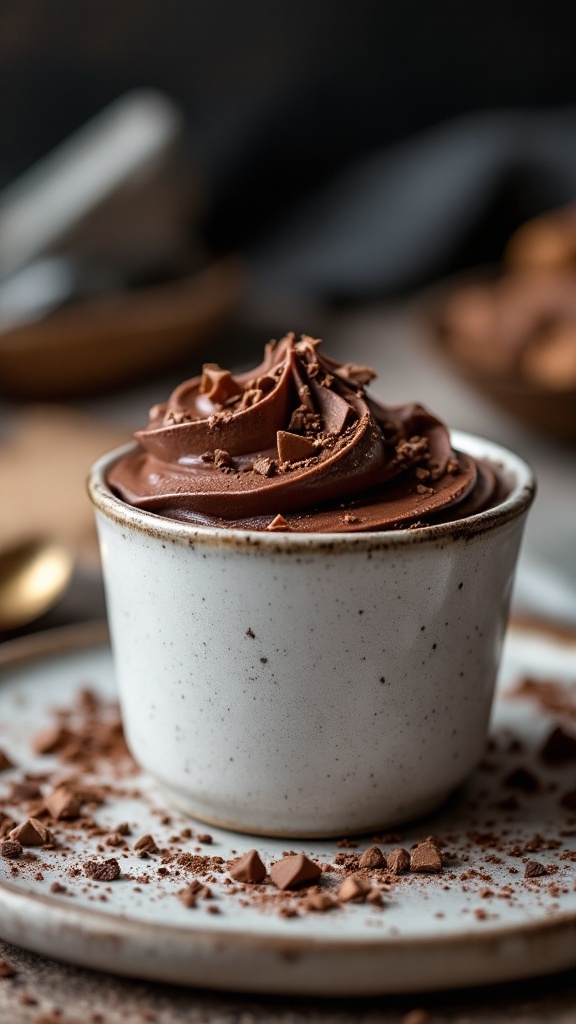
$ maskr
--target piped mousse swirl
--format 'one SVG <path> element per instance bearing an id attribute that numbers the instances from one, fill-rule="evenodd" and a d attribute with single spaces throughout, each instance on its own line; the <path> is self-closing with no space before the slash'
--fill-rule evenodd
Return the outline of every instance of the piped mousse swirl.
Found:
<path id="1" fill-rule="evenodd" d="M 370 368 L 349 363 L 340 365 L 320 353 L 320 340 L 288 334 L 280 341 L 267 344 L 263 363 L 251 372 L 236 375 L 213 364 L 205 364 L 202 374 L 177 386 L 167 402 L 151 408 L 149 425 L 135 434 L 139 445 L 111 468 L 108 481 L 113 491 L 129 504 L 169 518 L 198 525 L 275 531 L 350 532 L 406 528 L 459 519 L 490 506 L 498 499 L 498 478 L 490 467 L 452 450 L 448 431 L 443 423 L 419 404 L 382 405 L 364 391 L 375 375 Z"/>

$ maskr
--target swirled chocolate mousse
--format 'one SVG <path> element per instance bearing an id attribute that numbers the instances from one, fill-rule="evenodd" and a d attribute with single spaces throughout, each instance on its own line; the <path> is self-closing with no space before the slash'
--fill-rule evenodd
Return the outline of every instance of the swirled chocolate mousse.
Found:
<path id="1" fill-rule="evenodd" d="M 341 365 L 321 354 L 319 340 L 291 334 L 267 345 L 263 363 L 252 372 L 234 375 L 214 364 L 204 365 L 202 376 L 188 380 L 175 389 L 167 403 L 152 407 L 149 425 L 135 434 L 138 446 L 118 461 L 109 472 L 109 485 L 125 502 L 165 517 L 197 525 L 261 530 L 333 533 L 404 528 L 460 519 L 499 501 L 499 482 L 493 470 L 464 453 L 452 451 L 448 429 L 420 404 L 385 406 L 371 398 L 364 389 L 376 375 L 371 369 L 349 363 Z"/>

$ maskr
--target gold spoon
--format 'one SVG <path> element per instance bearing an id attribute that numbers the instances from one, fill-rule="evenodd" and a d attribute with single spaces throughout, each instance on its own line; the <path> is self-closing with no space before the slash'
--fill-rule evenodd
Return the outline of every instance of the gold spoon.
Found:
<path id="1" fill-rule="evenodd" d="M 67 547 L 56 542 L 39 539 L 33 539 L 20 542 L 0 552 L 0 632 L 20 627 L 39 617 L 53 606 L 68 586 L 74 566 L 74 557 Z"/>

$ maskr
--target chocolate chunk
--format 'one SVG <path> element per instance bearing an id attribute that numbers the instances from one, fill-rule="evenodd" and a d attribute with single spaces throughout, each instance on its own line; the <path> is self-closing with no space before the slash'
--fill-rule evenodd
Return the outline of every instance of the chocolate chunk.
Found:
<path id="1" fill-rule="evenodd" d="M 530 878 L 538 877 L 546 874 L 546 869 L 542 863 L 532 860 L 528 860 L 525 865 L 524 876 Z"/>
<path id="2" fill-rule="evenodd" d="M 108 882 L 116 880 L 121 876 L 120 867 L 116 858 L 111 858 L 100 862 L 92 860 L 84 862 L 84 871 L 86 876 L 94 880 Z"/>
<path id="3" fill-rule="evenodd" d="M 160 851 L 153 837 L 149 834 L 144 834 L 134 845 L 134 849 L 141 854 L 151 855 L 152 854 L 158 854 Z"/>
<path id="4" fill-rule="evenodd" d="M 420 1009 L 415 1009 L 410 1011 L 403 1016 L 401 1020 L 401 1024 L 428 1024 L 430 1017 L 427 1011 Z"/>
<path id="5" fill-rule="evenodd" d="M 312 912 L 324 913 L 338 906 L 337 901 L 331 896 L 326 893 L 320 893 L 314 893 L 308 896 L 305 902 L 305 909 Z"/>
<path id="6" fill-rule="evenodd" d="M 381 891 L 373 887 L 367 895 L 366 899 L 369 904 L 376 906 L 383 906 L 384 902 Z"/>
<path id="7" fill-rule="evenodd" d="M 260 456 L 254 460 L 253 467 L 253 471 L 264 477 L 270 477 L 274 475 L 277 469 L 277 462 L 270 458 L 264 456 Z"/>
<path id="8" fill-rule="evenodd" d="M 370 367 L 363 365 L 359 365 L 352 363 L 347 363 L 341 365 L 338 369 L 338 375 L 346 378 L 352 381 L 362 387 L 366 386 L 372 382 L 377 376 L 376 372 Z"/>
<path id="9" fill-rule="evenodd" d="M 278 916 L 289 919 L 291 919 L 299 916 L 297 911 L 294 907 L 290 906 L 281 906 L 278 910 Z"/>
<path id="10" fill-rule="evenodd" d="M 57 820 L 72 819 L 79 817 L 82 809 L 82 798 L 76 790 L 65 785 L 62 785 L 54 790 L 45 800 L 46 807 L 52 818 Z"/>
<path id="11" fill-rule="evenodd" d="M 127 844 L 124 838 L 118 833 L 112 833 L 106 838 L 105 843 L 106 845 L 115 848 L 119 846 L 123 846 L 125 848 Z"/>
<path id="12" fill-rule="evenodd" d="M 347 877 L 338 891 L 337 897 L 340 902 L 349 902 L 351 901 L 364 902 L 372 888 L 370 884 L 358 875 L 351 875 Z"/>
<path id="13" fill-rule="evenodd" d="M 270 875 L 272 881 L 280 890 L 292 889 L 311 884 L 317 881 L 321 875 L 321 869 L 317 864 L 302 854 L 286 856 L 271 866 Z"/>
<path id="14" fill-rule="evenodd" d="M 247 388 L 244 392 L 242 396 L 239 408 L 243 410 L 249 408 L 250 408 L 260 402 L 264 396 L 263 390 L 259 388 Z"/>
<path id="15" fill-rule="evenodd" d="M 216 449 L 214 452 L 214 463 L 218 468 L 229 469 L 234 467 L 233 459 L 228 452 L 222 449 Z"/>
<path id="16" fill-rule="evenodd" d="M 292 530 L 287 520 L 280 514 L 277 514 L 274 518 L 266 527 L 266 530 L 270 532 L 286 532 Z"/>
<path id="17" fill-rule="evenodd" d="M 0 845 L 0 856 L 9 859 L 14 859 L 19 857 L 23 852 L 23 846 L 19 841 L 11 839 L 5 839 Z"/>
<path id="18" fill-rule="evenodd" d="M 518 789 L 528 793 L 536 792 L 539 788 L 539 781 L 531 772 L 521 766 L 509 774 L 504 780 L 504 785 L 508 787 Z"/>
<path id="19" fill-rule="evenodd" d="M 18 973 L 14 967 L 4 958 L 0 958 L 0 979 L 6 979 L 14 977 Z"/>
<path id="20" fill-rule="evenodd" d="M 222 405 L 231 398 L 238 396 L 242 393 L 243 389 L 237 380 L 235 380 L 230 371 L 223 369 L 216 364 L 204 364 L 202 378 L 200 386 L 200 393 L 206 395 L 214 404 Z"/>
<path id="21" fill-rule="evenodd" d="M 510 796 L 498 802 L 494 805 L 502 810 L 507 811 L 515 811 L 519 810 L 521 805 L 515 796 Z"/>
<path id="22" fill-rule="evenodd" d="M 58 752 L 67 746 L 69 742 L 73 739 L 73 735 L 70 730 L 62 726 L 57 726 L 41 732 L 35 736 L 32 745 L 33 749 L 37 754 L 44 755 L 48 755 Z"/>
<path id="23" fill-rule="evenodd" d="M 41 822 L 34 818 L 30 818 L 13 829 L 9 834 L 9 838 L 18 842 L 25 847 L 42 846 L 53 842 L 53 838 L 52 834 Z"/>
<path id="24" fill-rule="evenodd" d="M 280 429 L 276 434 L 279 459 L 281 463 L 288 462 L 298 462 L 310 457 L 315 451 L 315 447 L 313 441 L 304 436 Z"/>
<path id="25" fill-rule="evenodd" d="M 576 760 L 576 736 L 565 731 L 562 727 L 558 726 L 551 733 L 547 739 L 541 751 L 541 757 L 544 762 L 551 765 L 555 765 Z"/>
<path id="26" fill-rule="evenodd" d="M 232 865 L 229 869 L 230 876 L 236 881 L 246 883 L 259 883 L 266 877 L 266 869 L 256 849 L 252 849 L 240 857 Z"/>
<path id="27" fill-rule="evenodd" d="M 16 822 L 10 817 L 2 812 L 0 812 L 0 839 L 8 835 L 11 830 L 16 827 Z"/>
<path id="28" fill-rule="evenodd" d="M 576 788 L 564 794 L 560 800 L 561 806 L 571 811 L 576 811 Z"/>
<path id="29" fill-rule="evenodd" d="M 303 405 L 299 405 L 293 412 L 289 424 L 289 431 L 305 431 L 307 434 L 312 433 L 317 433 L 321 427 L 321 417 L 317 414 L 311 412 Z"/>
<path id="30" fill-rule="evenodd" d="M 33 782 L 13 782 L 11 787 L 10 798 L 10 802 L 17 803 L 34 800 L 41 796 L 41 790 L 37 783 Z"/>
<path id="31" fill-rule="evenodd" d="M 208 845 L 212 844 L 213 838 L 211 834 L 207 833 L 197 833 L 197 839 L 199 843 L 203 844 Z"/>
<path id="32" fill-rule="evenodd" d="M 420 873 L 439 873 L 442 869 L 442 858 L 439 850 L 435 843 L 429 841 L 425 841 L 414 848 L 410 856 L 410 871 Z"/>
<path id="33" fill-rule="evenodd" d="M 0 772 L 2 772 L 11 769 L 14 765 L 7 756 L 1 748 L 0 751 Z"/>
<path id="34" fill-rule="evenodd" d="M 196 907 L 198 898 L 208 898 L 212 895 L 210 889 L 202 884 L 198 879 L 193 879 L 185 889 L 179 891 L 178 896 L 182 903 L 188 908 Z"/>
<path id="35" fill-rule="evenodd" d="M 201 888 L 202 887 L 198 884 L 193 883 L 178 893 L 178 897 L 185 907 L 189 909 L 196 907 L 198 899 L 198 894 Z"/>
<path id="36" fill-rule="evenodd" d="M 365 851 L 361 856 L 359 862 L 360 868 L 378 868 L 385 867 L 387 863 L 386 859 L 378 846 L 372 846 Z"/>
<path id="37" fill-rule="evenodd" d="M 401 848 L 397 848 L 387 855 L 387 867 L 390 872 L 396 875 L 409 871 L 410 866 L 410 855 L 407 850 Z"/>

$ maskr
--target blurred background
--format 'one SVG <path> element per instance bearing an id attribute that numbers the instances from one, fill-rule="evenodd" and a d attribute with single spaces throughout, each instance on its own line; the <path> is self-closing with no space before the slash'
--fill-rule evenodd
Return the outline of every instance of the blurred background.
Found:
<path id="1" fill-rule="evenodd" d="M 374 365 L 379 375 L 373 389 L 386 402 L 420 399 L 455 427 L 472 430 L 517 449 L 537 470 L 541 488 L 527 531 L 515 598 L 515 612 L 576 624 L 576 205 L 576 7 L 561 0 L 357 1 L 353 4 L 317 0 L 163 1 L 0 0 L 0 635 L 8 637 L 31 626 L 15 616 L 15 576 L 26 600 L 30 580 L 49 557 L 58 568 L 62 598 L 52 611 L 28 607 L 35 628 L 104 614 L 92 515 L 82 486 L 89 463 L 147 421 L 147 408 L 209 360 L 236 369 L 257 361 L 265 340 L 291 329 L 324 337 L 328 355 Z M 2 580 L 13 588 L 3 600 Z"/>

